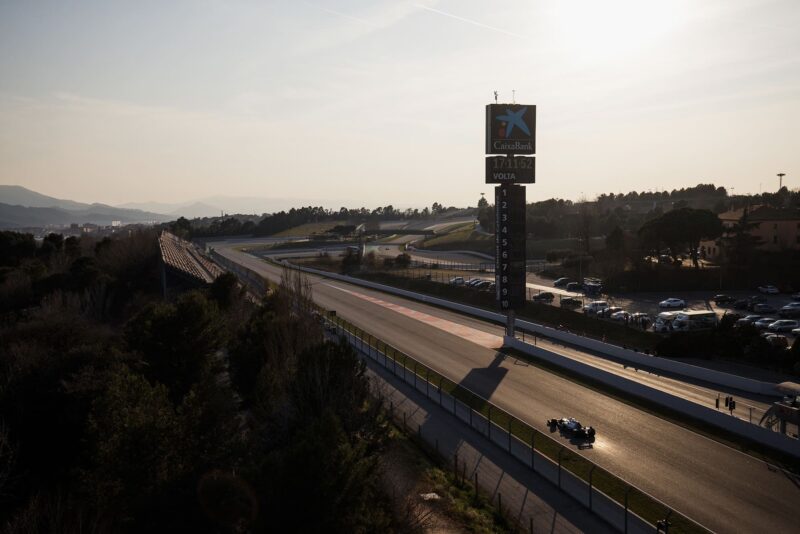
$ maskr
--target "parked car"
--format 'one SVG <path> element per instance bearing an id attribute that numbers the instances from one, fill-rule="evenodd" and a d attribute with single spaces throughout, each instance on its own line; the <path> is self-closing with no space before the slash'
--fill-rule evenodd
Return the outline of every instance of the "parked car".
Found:
<path id="1" fill-rule="evenodd" d="M 488 285 L 489 286 L 485 286 L 480 289 L 482 291 L 490 292 L 494 291 L 496 286 L 495 282 L 491 282 L 491 280 Z"/>
<path id="2" fill-rule="evenodd" d="M 581 299 L 573 297 L 566 297 L 561 299 L 560 304 L 563 307 L 581 307 L 582 303 Z"/>
<path id="3" fill-rule="evenodd" d="M 772 346 L 778 348 L 785 349 L 789 347 L 788 339 L 786 336 L 778 334 L 771 334 L 765 338 L 768 343 Z"/>
<path id="4" fill-rule="evenodd" d="M 757 303 L 762 303 L 766 302 L 766 298 L 762 295 L 752 295 L 748 297 L 749 301 L 754 304 Z"/>
<path id="5" fill-rule="evenodd" d="M 572 292 L 580 292 L 583 288 L 582 284 L 581 284 L 577 282 L 569 282 L 566 286 L 566 290 Z"/>
<path id="6" fill-rule="evenodd" d="M 750 304 L 749 300 L 745 299 L 741 299 L 734 301 L 733 306 L 734 309 L 739 309 L 746 310 L 748 309 Z"/>
<path id="7" fill-rule="evenodd" d="M 800 317 L 800 302 L 793 302 L 782 307 L 778 310 L 778 314 L 782 317 L 787 318 L 796 317 Z"/>
<path id="8" fill-rule="evenodd" d="M 757 329 L 762 330 L 767 329 L 770 324 L 774 323 L 777 319 L 773 317 L 763 317 L 757 320 L 752 323 Z"/>
<path id="9" fill-rule="evenodd" d="M 449 283 L 452 285 L 464 285 L 465 281 L 463 277 L 455 277 L 450 279 Z"/>
<path id="10" fill-rule="evenodd" d="M 471 286 L 475 289 L 482 290 L 483 290 L 488 288 L 492 283 L 491 281 L 487 280 L 483 280 Z"/>
<path id="11" fill-rule="evenodd" d="M 764 317 L 760 315 L 748 315 L 736 321 L 735 326 L 741 326 L 755 323 L 757 321 Z"/>
<path id="12" fill-rule="evenodd" d="M 533 296 L 531 300 L 537 302 L 551 302 L 554 300 L 555 296 L 552 292 L 542 292 Z"/>
<path id="13" fill-rule="evenodd" d="M 796 301 L 800 301 L 800 292 L 799 292 L 791 295 L 791 298 Z"/>
<path id="14" fill-rule="evenodd" d="M 638 325 L 643 328 L 647 328 L 650 324 L 652 320 L 648 314 L 642 312 L 632 313 L 629 320 L 629 323 Z"/>
<path id="15" fill-rule="evenodd" d="M 621 310 L 611 314 L 610 317 L 612 320 L 620 322 L 629 322 L 631 318 L 631 314 L 625 310 Z"/>
<path id="16" fill-rule="evenodd" d="M 796 328 L 791 331 L 791 333 L 797 336 L 800 336 L 800 328 Z"/>
<path id="17" fill-rule="evenodd" d="M 753 305 L 752 310 L 757 313 L 776 313 L 777 309 L 773 306 L 769 304 L 763 303 L 757 303 Z"/>
<path id="18" fill-rule="evenodd" d="M 772 332 L 790 332 L 796 328 L 800 328 L 800 322 L 793 320 L 781 319 L 783 320 L 778 320 L 772 323 L 768 326 L 768 330 Z"/>
<path id="19" fill-rule="evenodd" d="M 485 279 L 479 278 L 474 278 L 467 281 L 465 285 L 472 287 L 484 281 L 485 281 Z"/>
<path id="20" fill-rule="evenodd" d="M 588 314 L 593 314 L 608 307 L 608 303 L 605 301 L 593 301 L 582 307 L 583 311 Z"/>
<path id="21" fill-rule="evenodd" d="M 595 429 L 590 426 L 583 426 L 580 422 L 573 418 L 562 418 L 558 419 L 547 419 L 547 425 L 552 428 L 555 427 L 565 433 L 571 434 L 572 436 L 581 438 L 590 439 L 595 436 Z"/>
<path id="22" fill-rule="evenodd" d="M 620 307 L 612 306 L 610 307 L 606 307 L 597 311 L 596 314 L 597 317 L 606 318 L 610 318 L 614 314 L 618 312 L 625 311 Z"/>
<path id="23" fill-rule="evenodd" d="M 761 293 L 768 294 L 778 294 L 779 292 L 778 288 L 772 285 L 762 285 L 764 286 L 759 286 L 758 289 Z"/>
<path id="24" fill-rule="evenodd" d="M 669 298 L 658 303 L 660 308 L 684 308 L 686 305 L 684 300 L 678 298 Z"/>
<path id="25" fill-rule="evenodd" d="M 734 302 L 734 298 L 728 295 L 722 294 L 717 294 L 719 295 L 715 295 L 712 299 L 715 303 L 719 305 L 726 304 Z"/>
<path id="26" fill-rule="evenodd" d="M 602 283 L 597 279 L 585 279 L 582 288 L 584 292 L 588 295 L 599 295 L 602 291 Z"/>
<path id="27" fill-rule="evenodd" d="M 569 282 L 570 284 L 570 279 L 566 277 L 562 277 L 557 279 L 552 283 L 556 287 L 561 287 L 566 286 Z"/>

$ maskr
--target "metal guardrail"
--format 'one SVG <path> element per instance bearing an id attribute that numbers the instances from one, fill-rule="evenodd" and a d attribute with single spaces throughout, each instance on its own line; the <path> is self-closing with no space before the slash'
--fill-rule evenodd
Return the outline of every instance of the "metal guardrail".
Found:
<path id="1" fill-rule="evenodd" d="M 675 511 L 663 502 L 637 487 L 619 478 L 557 441 L 461 385 L 456 383 L 380 339 L 333 314 L 323 311 L 324 322 L 352 345 L 373 360 L 483 434 L 535 472 L 549 479 L 590 509 L 625 532 L 642 531 L 680 533 L 705 533 L 711 531 L 689 518 Z M 609 503 L 619 508 L 617 512 L 608 508 Z"/>

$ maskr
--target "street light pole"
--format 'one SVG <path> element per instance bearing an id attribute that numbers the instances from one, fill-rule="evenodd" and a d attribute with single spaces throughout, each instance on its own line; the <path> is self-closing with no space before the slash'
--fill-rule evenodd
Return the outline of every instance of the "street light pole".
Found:
<path id="1" fill-rule="evenodd" d="M 787 174 L 783 173 L 778 173 L 777 175 L 779 178 L 779 192 L 781 188 L 782 190 L 782 181 L 783 177 Z"/>

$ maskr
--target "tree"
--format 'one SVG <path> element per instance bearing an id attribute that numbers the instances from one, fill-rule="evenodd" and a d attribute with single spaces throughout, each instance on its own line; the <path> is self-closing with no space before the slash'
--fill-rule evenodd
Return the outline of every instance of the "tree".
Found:
<path id="1" fill-rule="evenodd" d="M 180 424 L 174 409 L 168 398 L 167 388 L 160 384 L 151 385 L 144 377 L 134 373 L 125 366 L 121 366 L 110 376 L 106 392 L 94 402 L 88 425 L 92 469 L 84 475 L 87 488 L 95 503 L 115 509 L 116 514 L 144 506 L 162 492 L 174 480 L 191 467 L 181 460 L 182 449 L 179 442 Z"/>
<path id="2" fill-rule="evenodd" d="M 400 253 L 394 260 L 395 265 L 400 268 L 408 268 L 411 262 L 411 256 L 406 253 Z"/>
<path id="3" fill-rule="evenodd" d="M 682 208 L 667 212 L 659 217 L 648 221 L 639 229 L 639 236 L 645 244 L 659 249 L 662 243 L 668 246 L 674 261 L 678 264 L 678 254 L 688 247 L 691 258 L 695 267 L 699 267 L 697 250 L 702 239 L 715 239 L 722 234 L 722 224 L 718 217 L 711 211 L 703 209 Z"/>
<path id="4" fill-rule="evenodd" d="M 477 218 L 479 223 L 485 232 L 493 233 L 495 230 L 495 210 L 494 206 L 486 205 L 486 206 L 479 208 Z"/>
<path id="5" fill-rule="evenodd" d="M 739 221 L 730 228 L 726 230 L 725 234 L 722 238 L 722 247 L 725 252 L 725 256 L 729 264 L 741 267 L 746 267 L 751 265 L 755 251 L 762 242 L 761 238 L 753 234 L 752 230 L 758 226 L 758 223 L 749 221 L 749 213 L 746 207 Z"/>
<path id="6" fill-rule="evenodd" d="M 606 249 L 611 257 L 611 258 L 615 264 L 623 263 L 626 256 L 625 235 L 619 226 L 616 226 L 606 237 L 605 241 Z"/>
<path id="7" fill-rule="evenodd" d="M 148 306 L 130 321 L 125 330 L 125 338 L 130 347 L 142 353 L 148 365 L 148 372 L 152 378 L 169 387 L 173 399 L 180 399 L 211 369 L 213 353 L 220 348 L 224 340 L 223 323 L 216 304 L 196 290 L 180 296 L 175 304 L 159 303 Z"/>
<path id="8" fill-rule="evenodd" d="M 481 197 L 478 202 L 477 206 L 480 210 L 482 208 L 488 207 L 489 204 L 485 197 L 484 197 L 482 193 Z"/>
<path id="9" fill-rule="evenodd" d="M 228 309 L 237 299 L 240 295 L 238 280 L 235 275 L 229 272 L 225 272 L 217 277 L 211 285 L 209 289 L 209 295 L 213 301 L 217 303 L 221 309 Z"/>
<path id="10" fill-rule="evenodd" d="M 190 237 L 192 233 L 192 228 L 191 224 L 189 220 L 182 216 L 177 219 L 177 221 L 171 225 L 170 229 L 172 233 L 179 237 L 186 239 Z"/>

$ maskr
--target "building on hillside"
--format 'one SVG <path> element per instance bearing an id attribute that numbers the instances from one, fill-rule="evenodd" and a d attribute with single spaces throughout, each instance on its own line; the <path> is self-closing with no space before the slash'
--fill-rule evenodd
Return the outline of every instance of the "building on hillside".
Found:
<path id="1" fill-rule="evenodd" d="M 759 240 L 758 249 L 771 252 L 790 251 L 800 251 L 800 209 L 794 208 L 777 208 L 761 205 L 727 211 L 719 214 L 718 216 L 727 232 L 738 224 L 746 214 L 747 220 L 752 226 L 748 233 Z M 721 253 L 721 239 L 700 242 L 701 256 L 711 259 L 717 259 Z"/>

